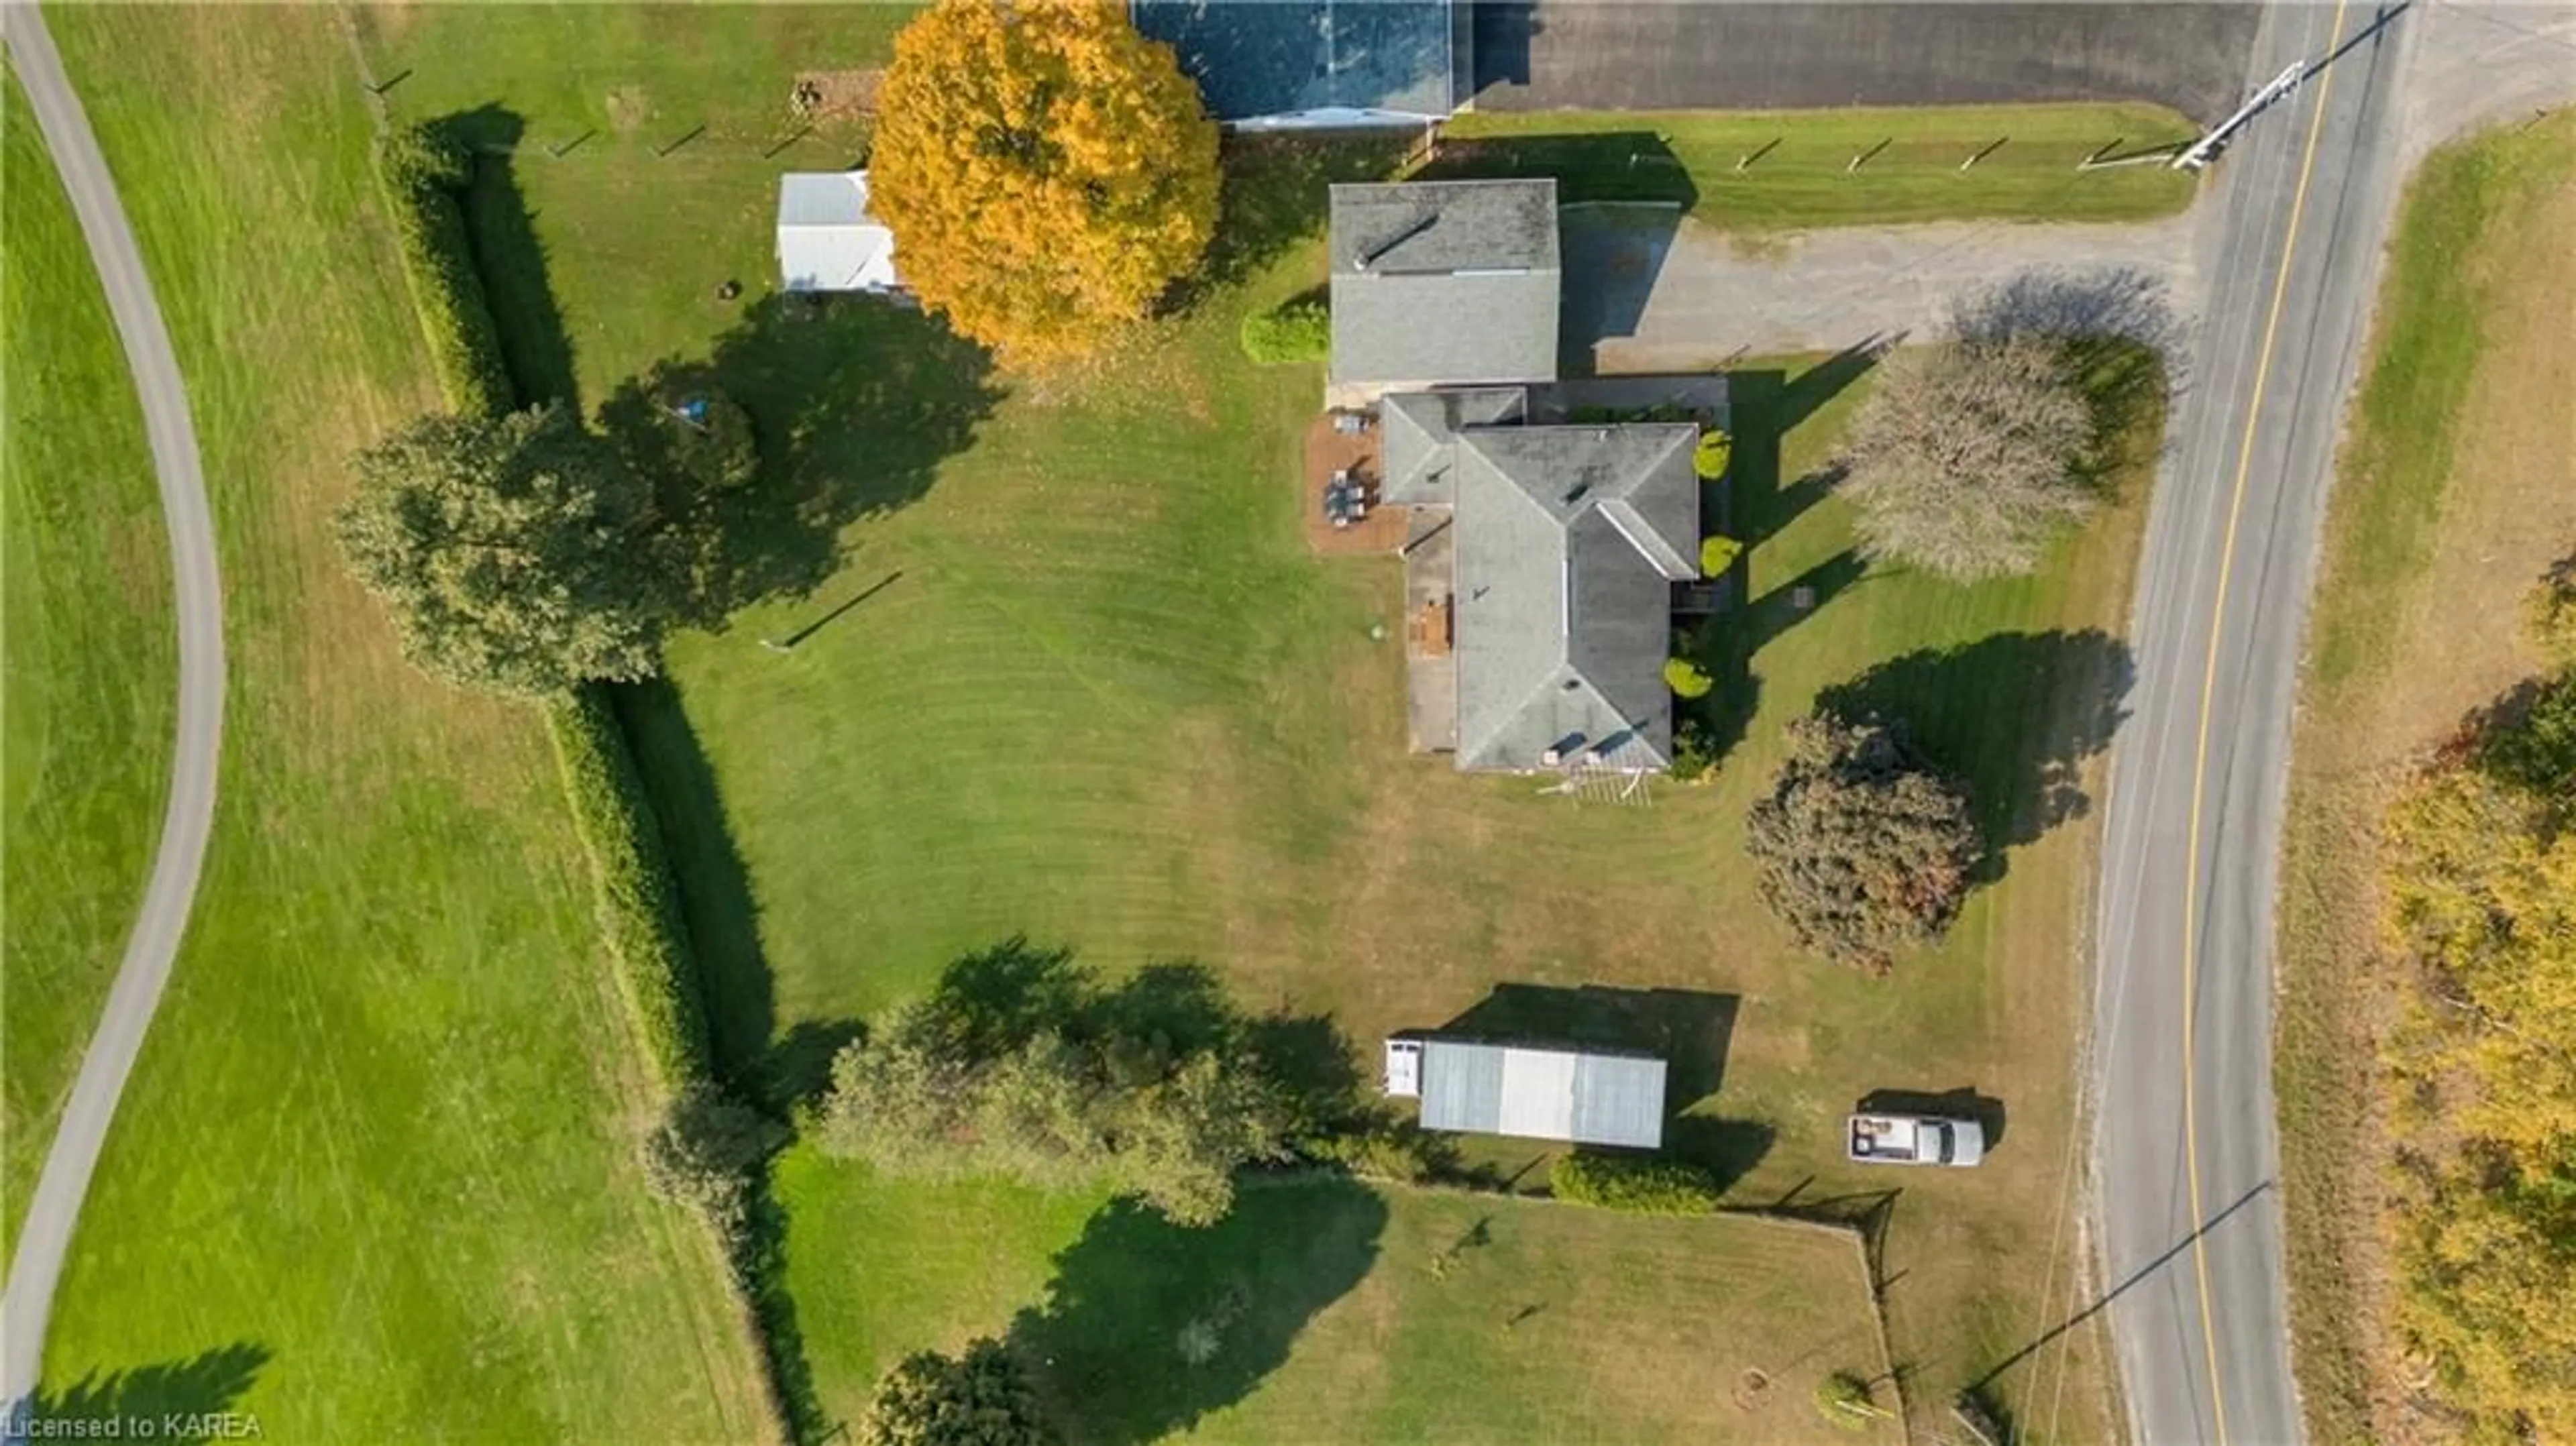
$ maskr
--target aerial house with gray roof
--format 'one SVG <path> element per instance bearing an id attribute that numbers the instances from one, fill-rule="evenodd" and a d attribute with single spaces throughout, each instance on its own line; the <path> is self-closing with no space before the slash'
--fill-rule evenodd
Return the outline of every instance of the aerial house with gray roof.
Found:
<path id="1" fill-rule="evenodd" d="M 1691 421 L 1567 424 L 1557 372 L 1560 273 L 1554 181 L 1543 179 L 1333 186 L 1331 194 L 1331 339 L 1327 403 L 1374 412 L 1377 502 L 1412 508 L 1416 524 L 1405 548 L 1409 595 L 1429 595 L 1446 615 L 1452 647 L 1411 665 L 1417 705 L 1440 716 L 1436 737 L 1416 726 L 1417 747 L 1450 751 L 1459 770 L 1528 772 L 1590 768 L 1640 775 L 1670 768 L 1673 699 L 1663 669 L 1671 650 L 1674 585 L 1699 582 L 1701 484 L 1693 461 L 1700 428 Z"/>
<path id="2" fill-rule="evenodd" d="M 1384 1094 L 1420 1100 L 1419 1122 L 1424 1129 L 1489 1134 L 1580 1144 L 1655 1149 L 1662 1143 L 1667 1062 L 1648 1057 L 1433 1038 L 1396 1038 L 1385 1041 Z"/>

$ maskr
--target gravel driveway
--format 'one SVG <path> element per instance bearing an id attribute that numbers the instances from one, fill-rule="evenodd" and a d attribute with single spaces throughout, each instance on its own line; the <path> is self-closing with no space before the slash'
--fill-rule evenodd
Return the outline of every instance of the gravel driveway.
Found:
<path id="1" fill-rule="evenodd" d="M 1748 243 L 1668 212 L 1635 206 L 1571 209 L 1563 215 L 1563 364 L 1568 374 L 1707 369 L 1741 350 L 1754 354 L 1844 349 L 1879 334 L 1931 335 L 1943 327 L 1953 303 L 2035 273 L 2120 275 L 2158 292 L 2169 315 L 2188 319 L 2199 311 L 2200 281 L 2193 259 L 2191 214 L 2145 223 L 2045 226 L 2009 223 L 1956 223 L 1832 230 Z"/>

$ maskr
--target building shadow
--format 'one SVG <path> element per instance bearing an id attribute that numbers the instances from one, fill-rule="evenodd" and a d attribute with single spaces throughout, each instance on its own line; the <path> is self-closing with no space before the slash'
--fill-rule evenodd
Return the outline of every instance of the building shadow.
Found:
<path id="1" fill-rule="evenodd" d="M 1551 178 L 1557 182 L 1563 287 L 1558 339 L 1560 372 L 1567 377 L 1591 376 L 1597 369 L 1596 350 L 1603 342 L 1635 336 L 1683 220 L 1698 203 L 1699 191 L 1689 172 L 1659 133 L 1642 128 L 1612 132 L 1474 137 L 1443 136 L 1418 174 L 1423 179 Z"/>
<path id="2" fill-rule="evenodd" d="M 2126 702 L 2135 674 L 2126 643 L 2098 629 L 1997 634 L 1960 646 L 1901 654 L 1819 694 L 1818 709 L 1854 719 L 1877 717 L 1901 722 L 1909 740 L 1940 770 L 1965 782 L 1987 856 L 1981 878 L 2000 877 L 2006 849 L 2034 841 L 2061 823 L 2087 815 L 2091 802 L 2082 785 L 2085 764 L 2107 748 L 2127 713 Z"/>
<path id="3" fill-rule="evenodd" d="M 1205 1229 L 1182 1228 L 1131 1202 L 1112 1203 L 1090 1219 L 1081 1237 L 1058 1255 L 1042 1306 L 1022 1311 L 1009 1329 L 1008 1344 L 1035 1372 L 1054 1414 L 1075 1446 L 1117 1446 L 1165 1439 L 1244 1399 L 1285 1362 L 1295 1338 L 1316 1315 L 1359 1284 L 1376 1262 L 1389 1212 L 1378 1194 L 1344 1178 L 1321 1176 L 1245 1186 L 1227 1218 Z"/>
<path id="4" fill-rule="evenodd" d="M 1478 93 L 1490 86 L 1525 86 L 1531 82 L 1531 43 L 1544 32 L 1545 24 L 1533 0 L 1480 0 L 1473 6 L 1473 88 Z"/>
<path id="5" fill-rule="evenodd" d="M 1662 1150 L 1668 1155 L 1697 1165 L 1710 1173 L 1721 1191 L 1730 1190 L 1766 1157 L 1777 1135 L 1773 1127 L 1765 1122 L 1705 1115 L 1686 1115 L 1668 1122 Z"/>
<path id="6" fill-rule="evenodd" d="M 1737 995 L 1678 989 L 1637 989 L 1592 985 L 1570 987 L 1506 983 L 1434 1032 L 1442 1037 L 1649 1055 L 1667 1063 L 1666 1113 L 1676 1116 L 1719 1090 L 1739 1003 Z"/>
<path id="7" fill-rule="evenodd" d="M 2001 1100 L 1979 1094 L 1972 1085 L 1939 1092 L 1886 1089 L 1872 1090 L 1855 1103 L 1855 1113 L 1912 1115 L 1975 1121 L 1982 1128 L 1986 1149 L 1991 1150 L 2003 1140 L 2008 1114 Z"/>
<path id="8" fill-rule="evenodd" d="M 26 1401 L 3 1403 L 8 1417 L 0 1437 L 13 1442 L 55 1439 L 134 1439 L 138 1421 L 157 1432 L 168 1416 L 215 1416 L 236 1409 L 272 1357 L 267 1347 L 236 1342 L 183 1359 L 106 1372 L 93 1370 L 66 1384 L 41 1383 Z"/>

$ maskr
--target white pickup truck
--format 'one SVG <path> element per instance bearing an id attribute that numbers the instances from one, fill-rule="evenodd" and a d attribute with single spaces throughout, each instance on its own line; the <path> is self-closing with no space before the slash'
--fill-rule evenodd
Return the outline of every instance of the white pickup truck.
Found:
<path id="1" fill-rule="evenodd" d="M 1856 1114 L 1850 1117 L 1847 1138 L 1847 1157 L 1854 1162 L 1972 1167 L 1981 1161 L 1985 1145 L 1982 1127 L 1976 1120 L 1893 1114 Z"/>

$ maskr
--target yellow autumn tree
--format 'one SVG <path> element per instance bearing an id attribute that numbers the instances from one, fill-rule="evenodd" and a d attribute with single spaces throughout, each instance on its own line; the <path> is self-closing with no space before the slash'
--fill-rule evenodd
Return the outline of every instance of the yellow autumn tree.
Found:
<path id="1" fill-rule="evenodd" d="M 2576 830 L 2569 806 L 2576 786 L 2576 674 L 2541 684 L 2518 716 L 2497 716 L 2403 798 L 2386 820 L 2388 917 L 2395 940 L 2418 968 L 2421 988 L 2385 1046 L 2393 1117 L 2406 1137 L 2394 1181 L 2400 1326 L 2433 1366 L 2444 1402 L 2461 1415 L 2471 1441 L 2576 1440 L 2576 1172 Z"/>
<path id="2" fill-rule="evenodd" d="M 1204 254 L 1215 227 L 1218 199 L 1217 130 L 1169 47 L 1140 36 L 1119 5 L 1091 0 L 940 0 L 903 30 L 877 99 L 880 121 L 870 159 L 872 206 L 895 236 L 899 268 L 918 299 L 970 338 L 1017 358 L 1043 361 L 1089 350 L 1122 324 L 1137 319 Z"/>

